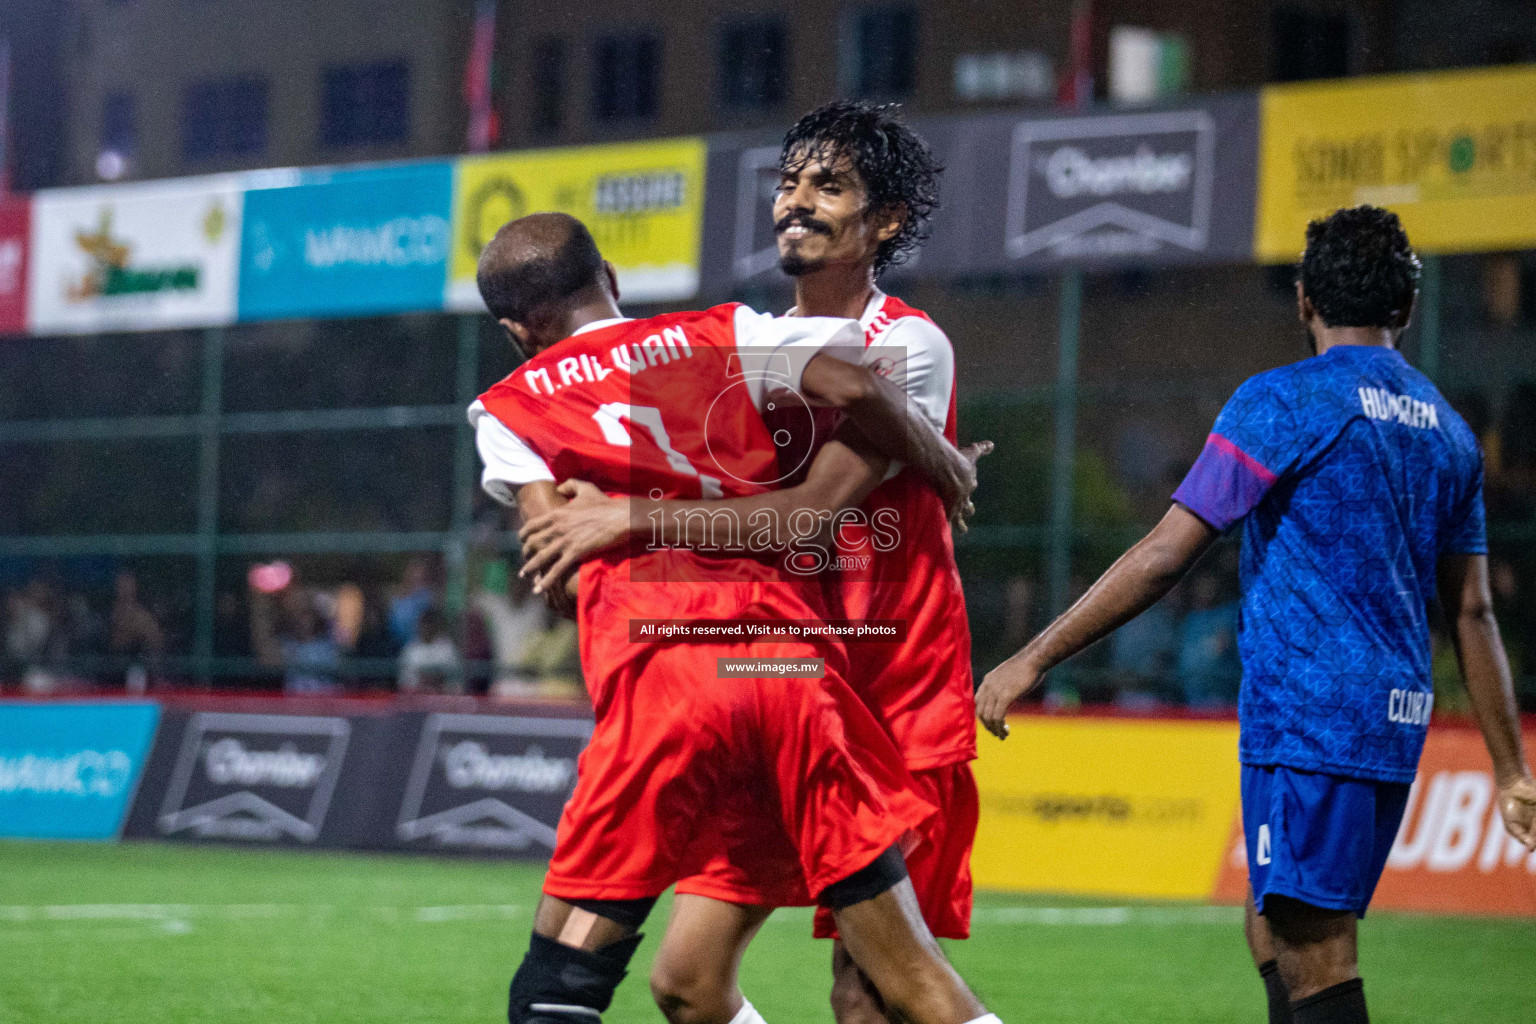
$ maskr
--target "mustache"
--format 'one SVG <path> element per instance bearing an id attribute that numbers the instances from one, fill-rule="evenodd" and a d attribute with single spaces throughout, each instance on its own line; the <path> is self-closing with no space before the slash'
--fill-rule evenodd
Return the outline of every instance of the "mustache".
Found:
<path id="1" fill-rule="evenodd" d="M 774 223 L 774 232 L 779 235 L 790 227 L 798 224 L 812 231 L 829 236 L 832 232 L 831 226 L 825 222 L 806 214 L 798 213 L 790 213 Z"/>

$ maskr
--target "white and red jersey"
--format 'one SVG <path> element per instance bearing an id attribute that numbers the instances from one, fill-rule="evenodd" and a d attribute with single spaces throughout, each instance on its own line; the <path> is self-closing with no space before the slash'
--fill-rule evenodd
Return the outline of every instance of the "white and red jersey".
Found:
<path id="1" fill-rule="evenodd" d="M 700 312 L 668 314 L 644 320 L 612 320 L 593 323 L 532 358 L 483 394 L 468 412 L 485 466 L 481 486 L 496 499 L 510 504 L 516 488 L 538 480 L 585 479 L 610 494 L 689 499 L 748 496 L 770 488 L 779 477 L 777 453 L 760 414 L 773 393 L 798 389 L 806 362 L 828 347 L 856 350 L 861 341 L 855 321 L 824 318 L 784 320 L 731 303 Z M 816 619 L 826 613 L 816 586 L 779 568 L 777 556 L 758 559 L 642 544 L 591 559 L 581 568 L 578 607 L 583 659 L 591 676 L 604 677 L 628 659 L 642 656 L 646 645 L 629 642 L 630 619 Z M 595 704 L 604 700 L 600 678 L 589 678 Z"/>
<path id="2" fill-rule="evenodd" d="M 851 650 L 850 683 L 883 722 L 914 771 L 970 761 L 976 756 L 974 695 L 969 627 L 951 532 L 942 501 L 933 488 L 910 471 L 898 469 L 865 500 L 863 522 L 838 529 L 839 565 L 828 588 L 828 603 L 835 617 L 905 621 L 906 641 L 898 644 L 859 644 Z M 947 337 L 926 314 L 878 290 L 862 315 L 866 364 L 903 387 L 922 411 L 952 444 L 957 441 L 953 350 Z"/>

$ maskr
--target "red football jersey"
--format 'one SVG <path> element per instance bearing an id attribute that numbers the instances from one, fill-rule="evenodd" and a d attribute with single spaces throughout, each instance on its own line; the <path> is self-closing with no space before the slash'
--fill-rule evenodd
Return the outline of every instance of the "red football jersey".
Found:
<path id="1" fill-rule="evenodd" d="M 548 468 L 544 480 L 585 479 L 610 494 L 689 499 L 747 496 L 769 488 L 779 476 L 777 452 L 759 411 L 777 391 L 796 388 L 805 363 L 826 345 L 858 345 L 854 322 L 821 318 L 802 328 L 732 303 L 707 310 L 596 324 L 536 355 L 481 396 L 471 418 L 490 414 Z M 630 642 L 629 619 L 820 619 L 827 613 L 816 583 L 780 570 L 778 552 L 756 558 L 650 545 L 641 537 L 632 547 L 595 557 L 581 567 L 578 608 L 583 659 L 598 712 L 608 697 L 603 680 L 630 659 L 643 657 L 647 644 Z"/>
<path id="2" fill-rule="evenodd" d="M 907 623 L 907 638 L 900 644 L 859 644 L 850 665 L 850 683 L 887 727 L 913 771 L 969 761 L 976 756 L 974 691 L 969 626 L 951 532 L 941 499 L 927 483 L 905 469 L 876 488 L 862 506 L 866 521 L 839 529 L 839 564 L 827 593 L 835 617 L 900 620 Z M 888 374 L 903 357 L 896 349 L 904 343 L 891 333 L 911 317 L 923 321 L 934 343 L 950 344 L 928 316 L 892 296 L 877 295 L 862 319 L 871 366 Z M 952 374 L 944 434 L 953 444 L 956 440 L 956 401 Z M 890 355 L 875 350 L 884 345 L 893 346 Z"/>

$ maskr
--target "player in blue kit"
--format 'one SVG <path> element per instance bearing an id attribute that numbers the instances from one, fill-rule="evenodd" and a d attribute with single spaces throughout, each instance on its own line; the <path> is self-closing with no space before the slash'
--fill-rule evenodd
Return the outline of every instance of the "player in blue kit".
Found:
<path id="1" fill-rule="evenodd" d="M 1297 287 L 1299 313 L 1311 336 L 1314 357 L 1252 377 L 1231 397 L 1164 519 L 1040 636 L 987 676 L 978 694 L 978 716 L 995 735 L 1007 736 L 1006 709 L 1056 665 L 1142 612 L 1169 591 L 1223 530 L 1243 521 L 1240 728 L 1241 792 L 1251 891 L 1245 931 L 1268 993 L 1271 1024 L 1361 1024 L 1369 1019 L 1357 965 L 1357 919 L 1365 913 L 1400 824 L 1432 711 L 1430 612 L 1437 596 L 1494 768 L 1502 814 L 1511 835 L 1536 850 L 1536 785 L 1524 758 L 1509 670 L 1489 598 L 1480 452 L 1474 435 L 1427 378 L 1409 366 L 1396 347 L 1415 300 L 1420 266 L 1395 213 L 1363 205 L 1310 224 Z"/>

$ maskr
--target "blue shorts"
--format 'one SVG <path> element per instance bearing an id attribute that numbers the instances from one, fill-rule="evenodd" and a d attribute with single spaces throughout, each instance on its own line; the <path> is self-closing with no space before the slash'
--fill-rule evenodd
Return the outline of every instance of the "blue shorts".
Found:
<path id="1" fill-rule="evenodd" d="M 1243 764 L 1241 774 L 1242 813 L 1250 881 L 1257 910 L 1263 914 L 1266 896 L 1279 895 L 1325 909 L 1351 911 L 1363 917 L 1384 868 L 1406 808 L 1410 786 L 1295 770 L 1280 766 L 1259 767 Z"/>

